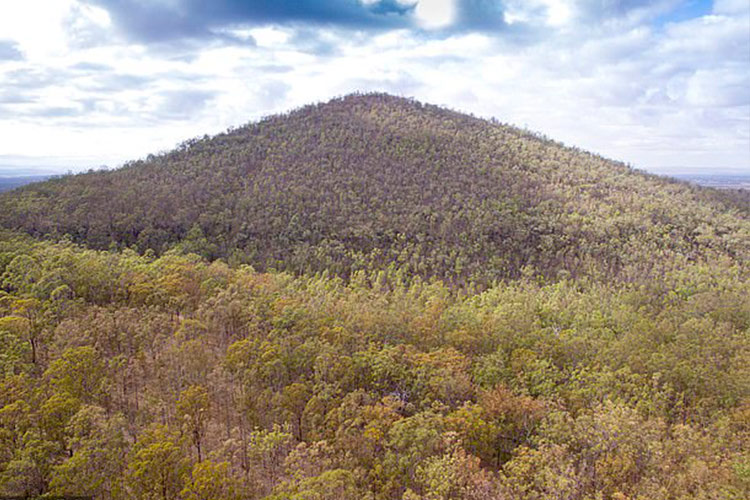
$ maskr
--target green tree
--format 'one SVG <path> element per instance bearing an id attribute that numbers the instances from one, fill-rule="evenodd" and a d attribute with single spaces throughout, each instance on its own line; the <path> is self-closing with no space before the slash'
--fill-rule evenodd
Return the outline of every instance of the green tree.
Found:
<path id="1" fill-rule="evenodd" d="M 232 477 L 228 462 L 223 462 L 217 463 L 210 460 L 207 460 L 194 464 L 190 476 L 180 494 L 181 498 L 185 500 L 234 500 L 242 498 L 238 482 L 235 478 Z"/>
<path id="2" fill-rule="evenodd" d="M 170 500 L 177 499 L 184 486 L 185 478 L 189 471 L 189 465 L 184 452 L 183 445 L 178 435 L 162 425 L 153 424 L 143 431 L 129 454 L 127 471 L 125 479 L 126 491 L 134 497 L 146 500 Z"/>
<path id="3" fill-rule="evenodd" d="M 196 450 L 198 462 L 202 462 L 202 452 L 201 445 L 204 438 L 207 424 L 210 418 L 210 395 L 205 387 L 195 385 L 187 388 L 180 395 L 176 407 L 178 415 L 183 421 L 184 428 L 186 429 Z"/>
<path id="4" fill-rule="evenodd" d="M 122 477 L 126 466 L 126 456 L 123 452 L 128 446 L 126 439 L 126 423 L 121 415 L 107 416 L 105 410 L 99 407 L 86 405 L 82 407 L 69 421 L 66 430 L 71 457 L 53 468 L 50 490 L 53 495 L 90 495 L 104 499 L 121 498 L 123 491 Z"/>
<path id="5" fill-rule="evenodd" d="M 107 401 L 107 389 L 106 368 L 101 357 L 93 347 L 89 346 L 66 349 L 59 358 L 53 361 L 45 372 L 45 377 L 54 389 L 86 403 L 96 404 Z"/>

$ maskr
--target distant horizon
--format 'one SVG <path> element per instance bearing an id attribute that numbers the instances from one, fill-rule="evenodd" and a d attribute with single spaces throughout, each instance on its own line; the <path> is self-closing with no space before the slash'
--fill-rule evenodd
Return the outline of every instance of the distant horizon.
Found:
<path id="1" fill-rule="evenodd" d="M 115 170 L 121 168 L 130 162 L 146 158 L 136 158 L 110 163 L 82 159 L 68 163 L 66 159 L 23 157 L 16 157 L 10 161 L 5 157 L 0 156 L 0 178 L 52 176 L 83 173 L 93 170 Z M 721 176 L 732 175 L 746 176 L 750 177 L 750 166 L 722 166 L 718 167 L 708 166 L 662 166 L 650 168 L 631 164 L 625 160 L 611 158 L 609 159 L 627 164 L 633 169 L 657 175 L 670 176 L 693 175 Z M 165 151 L 161 151 L 152 154 L 158 154 Z"/>
<path id="2" fill-rule="evenodd" d="M 0 165 L 0 178 L 43 177 L 85 173 L 91 170 L 97 171 L 102 170 L 116 170 L 123 167 L 126 162 L 114 166 L 105 164 L 80 166 L 40 166 L 36 167 L 5 165 Z M 633 169 L 656 175 L 667 176 L 735 176 L 750 177 L 750 167 L 680 167 L 642 168 L 631 165 Z"/>
<path id="3" fill-rule="evenodd" d="M 8 156 L 0 155 L 0 178 L 35 176 L 50 176 L 82 173 L 92 170 L 115 170 L 121 168 L 130 162 L 145 159 L 145 157 L 111 161 L 110 162 L 87 158 L 67 159 L 63 158 Z M 671 176 L 688 175 L 731 175 L 750 176 L 750 166 L 667 166 L 645 167 L 630 163 L 626 159 L 608 158 L 615 161 L 627 164 L 633 169 L 657 175 Z M 155 155 L 163 153 L 172 149 L 151 153 Z M 599 154 L 593 150 L 592 153 Z"/>

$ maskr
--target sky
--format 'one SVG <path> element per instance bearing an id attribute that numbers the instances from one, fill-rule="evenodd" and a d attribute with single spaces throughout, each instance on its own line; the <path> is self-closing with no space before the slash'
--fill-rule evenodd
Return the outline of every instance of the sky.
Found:
<path id="1" fill-rule="evenodd" d="M 0 175 L 77 171 L 120 164 L 170 149 L 187 139 L 215 133 L 276 113 L 358 91 L 384 91 L 519 126 L 575 146 L 657 173 L 750 172 L 750 0 L 333 0 L 0 0 Z"/>

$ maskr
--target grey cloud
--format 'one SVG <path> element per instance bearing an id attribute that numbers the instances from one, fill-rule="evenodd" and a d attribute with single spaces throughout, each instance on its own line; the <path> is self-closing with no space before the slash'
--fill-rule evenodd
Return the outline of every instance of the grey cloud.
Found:
<path id="1" fill-rule="evenodd" d="M 490 0 L 464 0 L 459 3 L 458 7 L 457 18 L 453 28 L 464 29 L 488 30 L 493 31 L 502 28 L 506 28 L 504 20 L 504 7 L 503 2 Z"/>
<path id="2" fill-rule="evenodd" d="M 44 107 L 31 110 L 27 114 L 31 116 L 50 118 L 63 118 L 77 116 L 81 114 L 81 109 L 76 107 L 64 106 L 56 106 L 52 107 Z"/>
<path id="3" fill-rule="evenodd" d="M 215 38 L 219 35 L 217 29 L 229 26 L 272 24 L 311 23 L 319 25 L 342 26 L 366 29 L 386 28 L 405 25 L 405 16 L 412 8 L 403 6 L 394 0 L 384 0 L 367 5 L 357 0 L 260 0 L 256 1 L 230 0 L 216 0 L 209 2 L 201 0 L 180 0 L 172 2 L 143 2 L 136 0 L 87 0 L 108 10 L 117 26 L 130 38 L 150 42 L 163 42 L 177 39 L 202 38 Z"/>
<path id="4" fill-rule="evenodd" d="M 130 74 L 110 73 L 103 72 L 100 74 L 95 75 L 91 83 L 81 85 L 81 88 L 91 91 L 111 93 L 134 88 L 140 88 L 144 85 L 153 80 L 153 78 Z"/>
<path id="5" fill-rule="evenodd" d="M 114 67 L 101 64 L 84 62 L 71 65 L 68 69 L 77 76 L 84 78 L 78 87 L 88 91 L 110 93 L 124 90 L 145 88 L 151 82 L 169 81 L 196 84 L 206 80 L 206 76 L 178 71 L 162 72 L 151 74 L 147 76 L 137 74 L 120 72 Z"/>
<path id="6" fill-rule="evenodd" d="M 291 89 L 290 85 L 284 82 L 276 80 L 272 80 L 264 84 L 261 88 L 257 96 L 261 105 L 265 109 L 273 109 L 282 105 L 288 93 Z"/>
<path id="7" fill-rule="evenodd" d="M 0 103 L 0 117 L 29 118 L 37 119 L 42 118 L 50 119 L 71 117 L 80 115 L 80 109 L 74 107 L 58 106 L 34 106 L 32 103 L 32 107 L 22 106 L 28 102 L 26 100 L 19 103 Z"/>
<path id="8" fill-rule="evenodd" d="M 417 64 L 423 63 L 436 68 L 445 65 L 468 63 L 471 59 L 468 55 L 464 56 L 460 56 L 455 54 L 446 54 L 442 55 L 414 56 L 406 58 L 405 60 L 412 63 Z"/>
<path id="9" fill-rule="evenodd" d="M 4 41 L 0 40 L 0 61 L 7 60 L 19 60 L 23 59 L 23 55 L 17 47 L 15 43 L 8 41 Z"/>
<path id="10" fill-rule="evenodd" d="M 87 72 L 94 72 L 109 71 L 113 70 L 112 66 L 107 65 L 98 63 L 80 62 L 69 67 L 69 69 L 76 71 Z"/>
<path id="11" fill-rule="evenodd" d="M 27 67 L 7 72 L 3 76 L 3 86 L 6 88 L 15 88 L 24 91 L 54 85 L 64 79 L 69 77 L 68 71 L 48 68 Z"/>
<path id="12" fill-rule="evenodd" d="M 48 68 L 40 68 L 27 66 L 0 74 L 3 83 L 0 92 L 0 116 L 4 118 L 38 117 L 42 116 L 57 117 L 65 116 L 70 111 L 55 107 L 45 108 L 40 102 L 40 91 L 48 87 L 58 85 L 60 81 L 68 79 L 70 75 L 68 71 Z"/>
<path id="13" fill-rule="evenodd" d="M 174 52 L 176 43 L 188 54 L 196 51 L 189 46 L 194 42 L 204 43 L 208 40 L 226 44 L 253 44 L 252 39 L 236 37 L 231 34 L 231 28 L 272 24 L 293 26 L 301 32 L 319 30 L 323 28 L 340 28 L 365 32 L 398 28 L 407 28 L 425 38 L 438 38 L 469 31 L 476 31 L 499 34 L 511 41 L 523 44 L 533 43 L 548 36 L 550 29 L 545 23 L 547 7 L 543 4 L 531 4 L 522 0 L 456 0 L 456 17 L 451 25 L 439 30 L 422 30 L 413 15 L 417 0 L 410 4 L 392 0 L 365 1 L 361 0 L 211 0 L 174 0 L 167 2 L 132 0 L 83 0 L 107 9 L 116 26 L 129 38 Z M 573 17 L 577 22 L 592 25 L 614 19 L 628 19 L 631 24 L 663 15 L 678 7 L 680 0 L 575 0 L 570 5 Z M 304 34 L 296 40 L 302 50 L 323 54 L 335 52 L 337 48 L 311 35 L 312 41 L 303 39 Z M 519 8 L 531 14 L 528 22 L 505 23 L 505 13 L 510 7 Z"/>
<path id="14" fill-rule="evenodd" d="M 346 83 L 350 88 L 345 89 L 342 93 L 356 91 L 383 91 L 394 94 L 404 96 L 416 96 L 420 94 L 420 90 L 424 88 L 424 83 L 413 75 L 405 71 L 400 71 L 395 77 L 378 79 L 374 78 L 361 78 L 352 80 Z"/>
<path id="15" fill-rule="evenodd" d="M 174 90 L 160 93 L 161 104 L 153 112 L 156 118 L 171 120 L 182 120 L 191 118 L 205 108 L 209 101 L 216 96 L 216 92 L 201 90 Z"/>
<path id="16" fill-rule="evenodd" d="M 268 64 L 264 65 L 256 66 L 255 69 L 266 74 L 279 74 L 288 73 L 294 71 L 295 67 L 288 65 Z"/>
<path id="17" fill-rule="evenodd" d="M 152 54 L 171 61 L 192 63 L 200 52 L 213 47 L 231 46 L 244 47 L 255 47 L 257 42 L 250 36 L 239 37 L 227 31 L 228 26 L 223 26 L 213 30 L 203 31 L 192 36 L 175 34 L 171 35 L 167 34 L 162 38 L 151 40 L 146 40 L 148 49 Z"/>
<path id="18" fill-rule="evenodd" d="M 21 104 L 33 102 L 33 99 L 28 95 L 23 93 L 16 90 L 5 90 L 0 93 L 0 104 Z"/>

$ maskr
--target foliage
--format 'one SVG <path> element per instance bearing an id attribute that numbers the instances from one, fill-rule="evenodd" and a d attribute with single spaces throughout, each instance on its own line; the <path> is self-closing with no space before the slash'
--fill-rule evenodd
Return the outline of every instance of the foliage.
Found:
<path id="1" fill-rule="evenodd" d="M 476 292 L 374 272 L 346 282 L 337 277 L 267 273 L 170 253 L 158 258 L 85 249 L 65 241 L 53 244 L 5 233 L 1 249 L 37 270 L 34 283 L 6 280 L 0 310 L 0 494 L 92 495 L 98 499 L 215 499 L 307 498 L 436 499 L 545 498 L 555 495 L 573 499 L 672 498 L 746 498 L 748 491 L 747 457 L 750 440 L 750 286 L 744 261 L 721 260 L 685 266 L 662 276 L 628 282 L 564 279 L 550 284 L 531 276 Z M 29 346 L 33 329 L 36 355 Z M 54 287 L 35 286 L 55 280 Z"/>
<path id="2" fill-rule="evenodd" d="M 750 498 L 750 230 L 746 200 L 655 178 L 518 130 L 402 99 L 377 94 L 344 98 L 189 143 L 175 151 L 114 171 L 57 179 L 0 196 L 0 223 L 23 231 L 0 230 L 0 496 L 89 495 L 99 500 L 279 500 L 283 499 L 448 500 L 531 499 L 605 500 Z"/>

